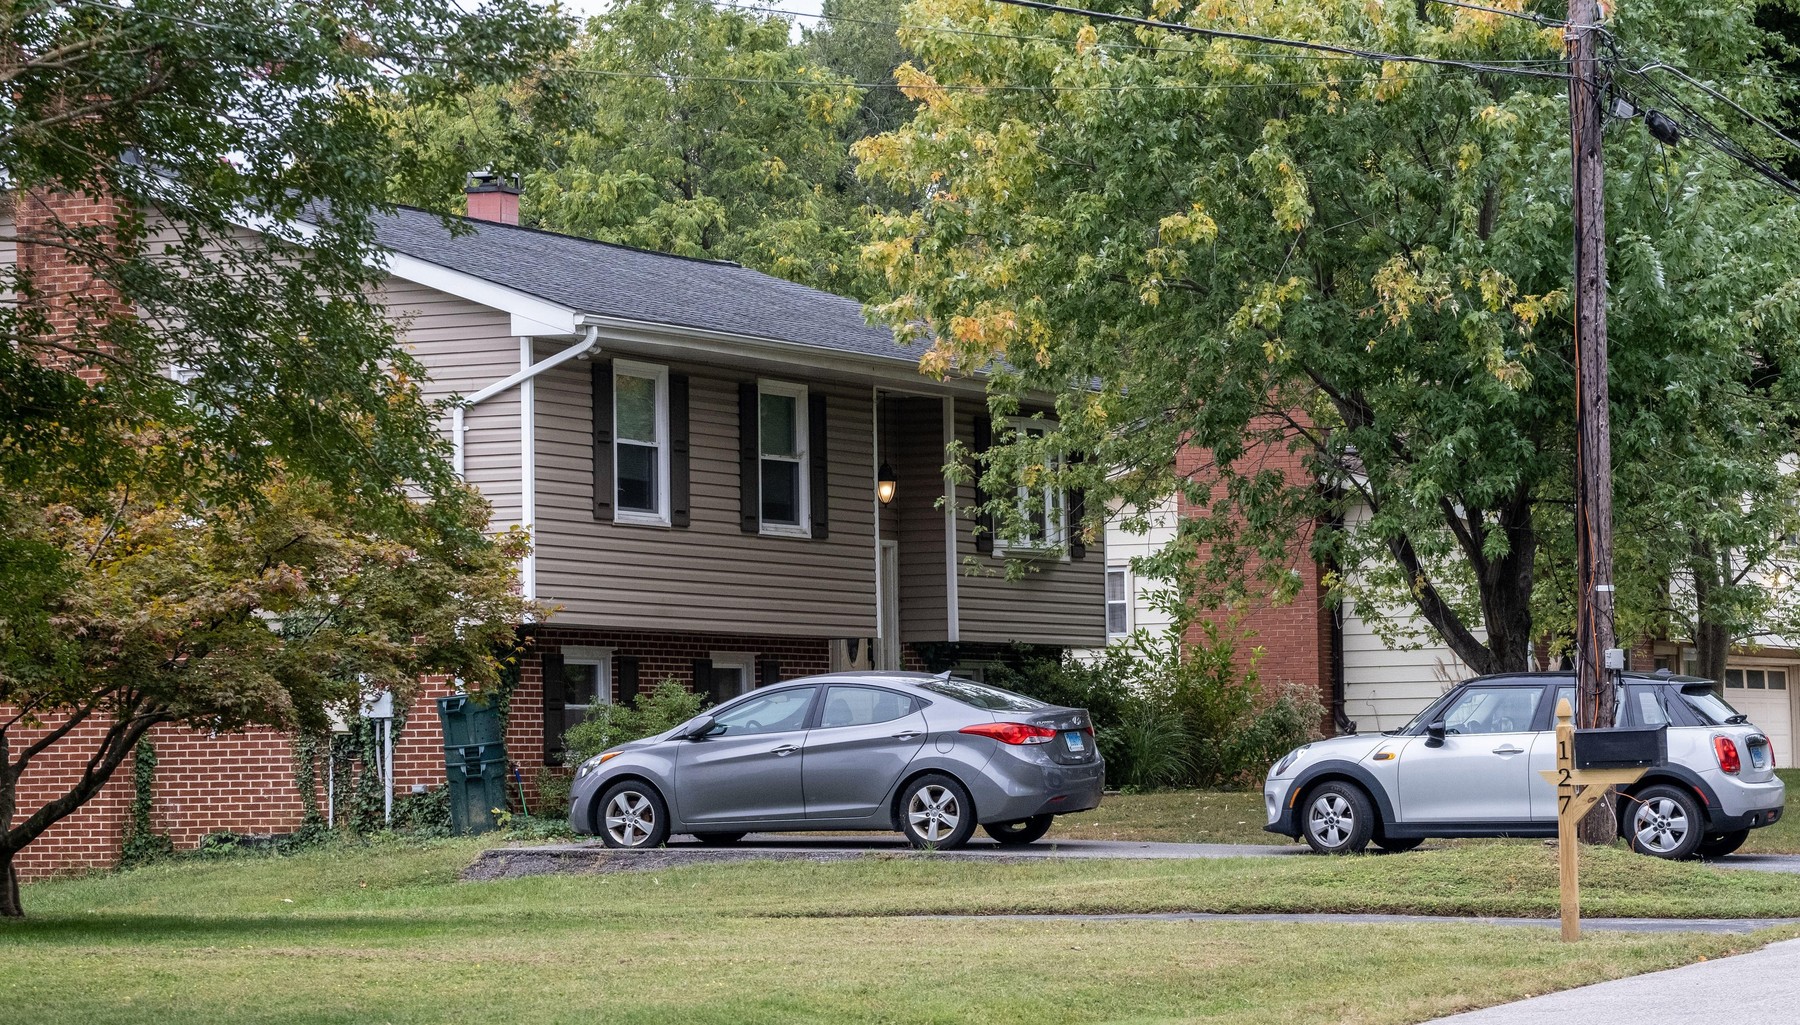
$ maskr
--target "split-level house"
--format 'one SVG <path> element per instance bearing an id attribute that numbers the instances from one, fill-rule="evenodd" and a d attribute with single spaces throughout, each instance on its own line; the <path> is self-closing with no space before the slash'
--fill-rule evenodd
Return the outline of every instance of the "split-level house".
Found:
<path id="1" fill-rule="evenodd" d="M 534 540 L 520 573 L 522 590 L 551 611 L 521 627 L 527 652 L 511 702 L 508 752 L 532 801 L 537 770 L 561 765 L 561 734 L 598 703 L 625 701 L 669 678 L 719 701 L 772 681 L 842 668 L 978 665 L 985 651 L 1016 642 L 1062 648 L 1103 645 L 1106 631 L 1104 545 L 1081 543 L 1079 495 L 1020 494 L 1038 515 L 1035 536 L 1007 539 L 976 529 L 974 484 L 953 482 L 944 469 L 951 440 L 977 452 L 999 440 L 979 380 L 935 380 L 918 372 L 918 354 L 865 320 L 859 303 L 725 262 L 684 258 L 519 227 L 514 192 L 491 184 L 473 192 L 462 231 L 433 214 L 407 208 L 376 219 L 387 272 L 380 298 L 425 371 L 429 399 L 460 398 L 444 423 L 459 471 L 492 502 L 494 530 L 523 526 Z M 157 824 L 187 846 L 211 831 L 284 832 L 301 817 L 291 746 L 278 734 L 204 736 L 158 730 Z M 23 873 L 113 860 L 131 796 L 122 779 L 27 851 Z M 394 753 L 391 784 L 400 794 L 444 783 L 442 743 L 432 701 L 452 685 L 430 683 L 413 706 Z M 56 770 L 47 769 L 22 792 L 21 815 L 57 791 Z M 1017 560 L 1029 560 L 1028 573 L 1005 572 Z"/>

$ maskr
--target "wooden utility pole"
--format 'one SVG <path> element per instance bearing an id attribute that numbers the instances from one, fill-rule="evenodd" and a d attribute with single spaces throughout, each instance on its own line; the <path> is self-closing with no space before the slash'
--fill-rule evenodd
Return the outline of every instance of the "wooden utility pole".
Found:
<path id="1" fill-rule="evenodd" d="M 1612 727 L 1615 703 L 1613 676 L 1606 664 L 1606 651 L 1615 647 L 1609 404 L 1606 303 L 1603 138 L 1604 95 L 1598 57 L 1598 26 L 1601 16 L 1598 0 L 1569 0 L 1566 38 L 1569 57 L 1575 286 L 1574 307 L 1577 425 L 1577 654 L 1578 694 L 1576 722 L 1581 727 Z M 1589 842 L 1611 842 L 1617 831 L 1605 801 L 1582 824 L 1582 838 Z"/>

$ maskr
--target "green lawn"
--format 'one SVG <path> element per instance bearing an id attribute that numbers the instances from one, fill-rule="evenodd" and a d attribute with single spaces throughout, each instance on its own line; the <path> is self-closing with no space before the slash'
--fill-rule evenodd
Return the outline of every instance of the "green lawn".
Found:
<path id="1" fill-rule="evenodd" d="M 1050 838 L 1104 839 L 1179 842 L 1287 845 L 1293 841 L 1261 830 L 1265 819 L 1260 791 L 1224 792 L 1183 790 L 1138 794 L 1109 795 L 1095 811 L 1058 819 Z M 1774 826 L 1753 830 L 1743 849 L 1747 853 L 1800 853 L 1800 769 L 1781 769 L 1777 772 L 1788 785 L 1787 812 Z"/>
<path id="2" fill-rule="evenodd" d="M 1554 853 L 1539 845 L 1478 844 L 1395 857 L 995 864 L 873 857 L 852 863 L 764 863 L 473 884 L 454 881 L 481 845 L 460 841 L 171 863 L 122 874 L 27 885 L 27 921 L 0 924 L 0 1022 L 62 1023 L 593 1022 L 1083 1022 L 1404 1023 L 1574 985 L 1718 956 L 1800 932 L 1780 929 L 1751 938 L 1694 935 L 1642 936 L 1593 932 L 1578 946 L 1559 944 L 1552 930 L 1464 926 L 1308 926 L 1223 923 L 944 921 L 909 916 L 950 912 L 1161 910 L 1404 910 L 1549 915 L 1555 906 Z M 1583 855 L 1588 914 L 1800 915 L 1800 878 L 1720 871 L 1598 851 Z"/>

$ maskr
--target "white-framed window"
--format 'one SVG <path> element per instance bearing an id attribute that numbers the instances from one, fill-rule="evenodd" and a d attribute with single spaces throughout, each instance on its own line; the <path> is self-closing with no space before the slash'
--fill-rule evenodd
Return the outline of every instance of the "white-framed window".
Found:
<path id="1" fill-rule="evenodd" d="M 765 380 L 758 383 L 758 417 L 760 496 L 760 531 L 765 534 L 808 535 L 810 531 L 810 472 L 807 442 L 809 435 L 807 390 L 806 386 Z"/>
<path id="2" fill-rule="evenodd" d="M 1109 641 L 1126 636 L 1130 633 L 1131 592 L 1129 568 L 1124 566 L 1109 566 L 1106 571 L 1105 592 L 1106 631 Z"/>
<path id="3" fill-rule="evenodd" d="M 1017 507 L 1024 526 L 1010 535 L 995 537 L 996 553 L 1042 553 L 1061 549 L 1065 546 L 1068 534 L 1066 493 L 1061 488 L 1020 484 L 1016 493 Z M 1007 421 L 1017 436 L 1040 439 L 1051 433 L 1051 425 L 1042 419 L 1014 417 Z M 1053 476 L 1063 468 L 1063 456 L 1059 453 L 1051 453 L 1045 468 Z"/>
<path id="4" fill-rule="evenodd" d="M 560 650 L 563 657 L 563 679 L 559 682 L 564 704 L 565 730 L 583 721 L 594 707 L 611 704 L 613 699 L 613 682 L 612 665 L 614 649 L 610 647 L 566 646 Z"/>
<path id="5" fill-rule="evenodd" d="M 713 676 L 712 691 L 720 702 L 748 692 L 754 688 L 756 655 L 752 652 L 713 651 L 709 653 Z"/>
<path id="6" fill-rule="evenodd" d="M 667 367 L 618 360 L 614 362 L 614 456 L 615 494 L 614 517 L 616 521 L 665 525 L 669 524 L 669 401 Z"/>

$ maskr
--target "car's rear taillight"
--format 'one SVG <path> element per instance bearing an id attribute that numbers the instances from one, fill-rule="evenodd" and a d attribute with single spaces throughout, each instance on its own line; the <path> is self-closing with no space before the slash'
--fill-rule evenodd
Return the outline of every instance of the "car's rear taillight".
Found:
<path id="1" fill-rule="evenodd" d="M 1714 736 L 1715 753 L 1720 770 L 1729 774 L 1736 774 L 1740 772 L 1741 766 L 1739 753 L 1736 745 L 1732 738 L 1724 736 Z"/>
<path id="2" fill-rule="evenodd" d="M 1042 744 L 1048 742 L 1056 736 L 1057 731 L 1052 728 L 1030 724 L 1006 722 L 971 725 L 960 730 L 959 733 L 988 737 L 1010 745 Z"/>

